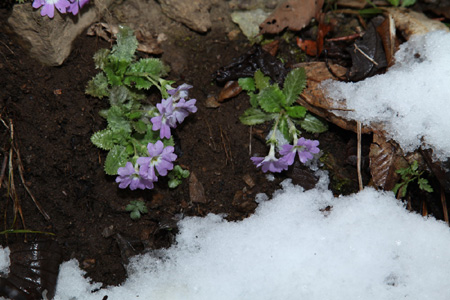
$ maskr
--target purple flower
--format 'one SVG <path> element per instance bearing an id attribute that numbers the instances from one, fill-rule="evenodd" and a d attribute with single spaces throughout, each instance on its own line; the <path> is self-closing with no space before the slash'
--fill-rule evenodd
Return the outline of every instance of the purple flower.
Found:
<path id="1" fill-rule="evenodd" d="M 48 16 L 49 18 L 53 18 L 54 16 L 54 7 L 56 7 L 60 13 L 66 13 L 67 8 L 68 8 L 71 3 L 67 0 L 34 0 L 32 7 L 35 8 L 43 7 L 41 10 L 41 16 Z"/>
<path id="2" fill-rule="evenodd" d="M 305 163 L 313 158 L 313 154 L 317 154 L 321 150 L 317 146 L 319 145 L 319 141 L 315 140 L 311 140 L 301 137 L 297 142 L 296 146 L 288 144 L 283 145 L 279 153 L 284 156 L 279 160 L 283 160 L 286 164 L 290 165 L 294 164 L 295 154 L 297 151 L 299 158 L 302 163 Z"/>
<path id="3" fill-rule="evenodd" d="M 150 119 L 153 125 L 151 129 L 155 131 L 160 130 L 160 139 L 165 138 L 169 139 L 171 136 L 171 132 L 170 127 L 176 128 L 176 124 L 173 124 L 171 117 L 174 109 L 173 105 L 173 101 L 171 97 L 167 99 L 162 99 L 161 103 L 156 104 L 159 111 L 160 115 Z"/>
<path id="4" fill-rule="evenodd" d="M 159 175 L 163 176 L 167 175 L 168 171 L 173 169 L 173 162 L 178 156 L 172 152 L 174 152 L 174 146 L 169 146 L 165 147 L 161 141 L 157 141 L 155 144 L 149 143 L 147 147 L 149 155 L 149 157 L 138 157 L 137 162 L 140 166 L 139 174 L 143 177 L 148 179 L 152 181 L 158 181 L 155 170 L 155 166 Z"/>
<path id="5" fill-rule="evenodd" d="M 251 159 L 256 166 L 257 167 L 261 167 L 262 170 L 265 174 L 267 171 L 274 172 L 281 172 L 288 169 L 288 164 L 284 161 L 275 157 L 274 145 L 272 143 L 269 153 L 266 157 L 251 157 Z"/>
<path id="6" fill-rule="evenodd" d="M 119 183 L 119 188 L 125 189 L 129 186 L 131 190 L 136 190 L 137 188 L 142 189 L 152 189 L 154 186 L 152 181 L 148 179 L 141 177 L 137 172 L 137 171 L 131 162 L 127 162 L 125 166 L 118 169 L 118 177 L 116 178 L 116 182 Z"/>
<path id="7" fill-rule="evenodd" d="M 186 99 L 188 96 L 188 90 L 193 87 L 192 86 L 185 83 L 181 85 L 174 89 L 167 90 L 167 93 L 173 98 L 174 102 L 178 101 L 180 99 Z"/>
<path id="8" fill-rule="evenodd" d="M 169 119 L 170 125 L 174 124 L 174 125 L 170 127 L 176 127 L 176 122 L 181 123 L 183 122 L 185 118 L 190 114 L 188 113 L 194 113 L 197 111 L 197 107 L 195 106 L 196 102 L 196 99 L 190 99 L 190 100 L 186 102 L 185 99 L 180 99 L 178 103 L 175 104 L 175 107 L 172 114 Z"/>
<path id="9" fill-rule="evenodd" d="M 67 12 L 71 12 L 73 15 L 77 15 L 79 11 L 89 0 L 68 0 L 71 2 L 68 8 L 67 7 Z"/>

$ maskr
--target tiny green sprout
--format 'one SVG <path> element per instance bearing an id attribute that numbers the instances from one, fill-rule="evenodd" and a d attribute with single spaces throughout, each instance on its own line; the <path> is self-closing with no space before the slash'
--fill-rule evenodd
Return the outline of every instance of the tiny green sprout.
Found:
<path id="1" fill-rule="evenodd" d="M 147 206 L 146 208 L 144 201 L 140 200 L 133 200 L 126 206 L 125 210 L 131 213 L 130 214 L 131 219 L 136 220 L 140 218 L 142 216 L 140 215 L 148 212 Z"/>
<path id="2" fill-rule="evenodd" d="M 188 176 L 189 178 L 190 172 L 187 170 L 185 170 L 178 165 L 176 165 L 172 171 L 168 174 L 169 180 L 168 184 L 169 188 L 175 188 L 182 183 L 182 180 L 187 178 Z"/>
<path id="3" fill-rule="evenodd" d="M 392 191 L 401 198 L 405 197 L 409 183 L 416 181 L 420 189 L 429 193 L 433 192 L 433 188 L 430 185 L 427 179 L 421 177 L 424 171 L 418 171 L 418 162 L 414 161 L 410 166 L 398 170 L 395 172 L 401 175 L 401 182 L 397 183 L 394 187 Z"/>

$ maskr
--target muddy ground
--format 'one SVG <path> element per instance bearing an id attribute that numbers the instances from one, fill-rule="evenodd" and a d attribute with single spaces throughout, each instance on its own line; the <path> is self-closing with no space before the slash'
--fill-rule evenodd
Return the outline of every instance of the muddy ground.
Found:
<path id="1" fill-rule="evenodd" d="M 14 180 L 27 229 L 53 232 L 62 250 L 64 260 L 76 258 L 89 277 L 105 284 L 117 284 L 123 281 L 126 275 L 124 267 L 128 253 L 124 252 L 123 241 L 129 242 L 135 248 L 133 253 L 170 246 L 177 231 L 176 222 L 183 216 L 204 216 L 209 213 L 224 214 L 228 220 L 240 220 L 252 214 L 257 205 L 254 199 L 258 193 L 271 194 L 285 178 L 293 178 L 294 182 L 312 188 L 315 176 L 305 167 L 299 165 L 270 179 L 252 164 L 250 157 L 258 153 L 263 155 L 267 150 L 261 137 L 239 122 L 239 117 L 249 105 L 247 96 L 243 94 L 231 99 L 214 109 L 206 107 L 205 102 L 209 96 L 218 94 L 222 87 L 213 80 L 212 73 L 249 49 L 250 43 L 241 33 L 231 40 L 227 33 L 238 28 L 229 19 L 229 5 L 212 8 L 213 27 L 208 33 L 199 34 L 171 20 L 165 20 L 168 28 L 176 29 L 178 37 L 170 36 L 168 41 L 162 44 L 163 52 L 159 57 L 174 69 L 168 77 L 180 84 L 185 82 L 193 85 L 190 96 L 198 100 L 198 112 L 190 117 L 176 130 L 182 154 L 179 158 L 179 163 L 196 175 L 205 189 L 206 203 L 191 203 L 188 180 L 173 190 L 168 190 L 166 181 L 160 181 L 154 190 L 132 191 L 119 189 L 114 177 L 105 175 L 103 165 L 106 154 L 91 143 L 90 138 L 94 132 L 104 128 L 106 123 L 98 114 L 100 110 L 108 107 L 107 101 L 85 95 L 86 84 L 96 73 L 92 56 L 99 49 L 108 48 L 112 45 L 97 37 L 82 35 L 76 39 L 72 53 L 61 67 L 46 67 L 30 57 L 4 29 L 4 23 L 11 11 L 10 6 L 0 9 L 0 115 L 7 125 L 13 124 L 15 145 L 20 152 L 24 181 L 19 177 L 17 153 L 14 154 Z M 331 125 L 329 131 L 319 135 L 304 135 L 319 140 L 323 154 L 327 159 L 323 167 L 331 172 L 331 187 L 336 195 L 356 192 L 358 187 L 355 162 L 356 134 Z M 13 223 L 13 204 L 3 184 L 0 197 L 2 227 L 7 230 Z M 287 41 L 275 36 L 280 42 L 280 51 L 288 66 L 297 63 L 305 55 L 295 55 L 295 40 Z M 134 222 L 124 208 L 130 200 L 143 199 L 150 211 Z M 8 157 L 12 133 L 0 123 L 0 163 Z M 365 135 L 363 149 L 365 160 L 363 174 L 365 184 L 370 181 L 367 160 L 368 146 L 372 138 Z M 24 235 L 0 235 L 3 246 L 24 241 Z M 26 185 L 50 218 L 46 221 L 22 185 Z M 441 218 L 438 204 L 430 202 L 428 211 Z M 14 228 L 23 228 L 21 220 L 17 219 Z M 34 240 L 34 235 L 27 235 L 26 240 Z M 268 129 L 263 126 L 256 129 L 263 132 Z M 253 152 L 249 154 L 249 142 Z M 414 204 L 419 211 L 420 204 Z"/>

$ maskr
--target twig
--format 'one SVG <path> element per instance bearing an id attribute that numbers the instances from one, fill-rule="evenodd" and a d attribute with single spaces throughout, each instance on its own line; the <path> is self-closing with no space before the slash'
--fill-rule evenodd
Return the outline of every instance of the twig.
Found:
<path id="1" fill-rule="evenodd" d="M 445 192 L 443 187 L 441 185 L 440 191 L 441 189 L 441 201 L 443 209 L 444 219 L 447 224 L 450 225 L 449 220 L 448 211 L 446 201 Z"/>
<path id="2" fill-rule="evenodd" d="M 252 154 L 252 126 L 250 126 L 249 133 L 249 156 L 253 155 Z"/>
<path id="3" fill-rule="evenodd" d="M 226 164 L 225 162 L 226 166 L 228 164 L 229 156 L 226 146 L 225 141 L 225 139 L 223 135 L 223 131 L 221 125 L 220 128 L 220 132 L 222 143 L 226 157 Z"/>
<path id="4" fill-rule="evenodd" d="M 360 53 L 376 66 L 378 66 L 378 63 L 369 56 L 364 52 L 355 44 L 354 43 L 355 50 L 359 51 Z"/>
<path id="5" fill-rule="evenodd" d="M 25 189 L 33 201 L 35 205 L 47 221 L 50 220 L 50 217 L 35 198 L 31 192 L 26 184 L 23 174 L 23 165 L 21 161 L 20 154 L 18 149 L 14 148 L 15 151 L 17 156 L 18 166 L 19 174 L 23 185 Z"/>
<path id="6" fill-rule="evenodd" d="M 8 157 L 5 152 L 4 155 L 4 157 L 1 170 L 0 175 L 0 188 L 1 188 L 3 181 L 5 173 L 8 160 Z"/>
<path id="7" fill-rule="evenodd" d="M 361 191 L 363 190 L 363 186 L 361 170 L 361 127 L 361 122 L 357 121 L 357 172 L 358 176 L 359 190 Z"/>

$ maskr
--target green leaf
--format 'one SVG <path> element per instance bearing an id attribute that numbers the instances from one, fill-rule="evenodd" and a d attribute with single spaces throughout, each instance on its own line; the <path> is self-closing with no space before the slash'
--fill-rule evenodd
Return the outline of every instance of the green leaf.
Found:
<path id="1" fill-rule="evenodd" d="M 306 114 L 307 110 L 305 107 L 296 105 L 298 106 L 292 106 L 286 107 L 286 111 L 288 115 L 292 118 L 304 118 Z"/>
<path id="2" fill-rule="evenodd" d="M 131 219 L 135 220 L 140 219 L 141 215 L 141 213 L 137 210 L 133 210 L 132 212 L 131 210 L 130 217 Z"/>
<path id="3" fill-rule="evenodd" d="M 418 178 L 418 184 L 420 189 L 425 191 L 431 193 L 434 191 L 433 189 L 429 183 L 427 179 L 423 178 Z"/>
<path id="4" fill-rule="evenodd" d="M 103 73 L 99 73 L 93 78 L 88 82 L 85 93 L 94 97 L 97 97 L 101 99 L 105 96 L 109 95 L 108 85 L 108 81 L 104 73 L 102 72 Z"/>
<path id="5" fill-rule="evenodd" d="M 167 75 L 168 69 L 159 59 L 153 58 L 148 58 L 146 59 L 142 59 L 135 63 L 131 64 L 127 72 L 124 82 L 127 85 L 135 87 L 138 89 L 148 89 L 155 84 L 146 77 L 155 78 L 161 77 Z"/>
<path id="6" fill-rule="evenodd" d="M 399 197 L 401 198 L 405 197 L 407 189 L 407 183 L 401 182 L 403 183 L 397 183 L 392 190 L 396 196 L 398 192 L 400 189 Z"/>
<path id="7" fill-rule="evenodd" d="M 283 91 L 286 96 L 286 101 L 285 105 L 290 106 L 296 101 L 303 90 L 306 86 L 306 73 L 304 68 L 297 68 L 291 71 L 290 71 L 286 78 L 284 82 L 284 86 Z"/>
<path id="8" fill-rule="evenodd" d="M 93 57 L 95 64 L 95 66 L 98 70 L 98 68 L 104 70 L 105 66 L 109 63 L 109 59 L 108 57 L 110 53 L 110 50 L 105 48 L 106 49 L 101 49 L 96 52 Z"/>
<path id="9" fill-rule="evenodd" d="M 399 6 L 399 4 L 400 0 L 387 0 L 391 5 L 395 6 Z"/>
<path id="10" fill-rule="evenodd" d="M 105 165 L 104 167 L 106 174 L 111 175 L 117 175 L 118 168 L 121 167 L 125 166 L 128 160 L 128 156 L 126 152 L 126 148 L 123 146 L 119 145 L 115 145 L 109 152 L 105 160 Z"/>
<path id="11" fill-rule="evenodd" d="M 328 130 L 328 126 L 325 122 L 320 120 L 320 119 L 309 113 L 307 113 L 303 121 L 300 122 L 300 126 L 305 130 L 311 133 L 320 133 L 324 132 Z"/>
<path id="12" fill-rule="evenodd" d="M 293 138 L 292 137 L 289 132 L 289 124 L 288 124 L 286 115 L 283 115 L 280 119 L 278 126 L 278 130 L 282 133 L 285 139 L 289 142 L 291 142 Z"/>
<path id="13" fill-rule="evenodd" d="M 128 99 L 130 94 L 128 89 L 124 86 L 113 86 L 111 89 L 109 97 L 109 101 L 111 106 L 116 106 L 121 105 Z"/>
<path id="14" fill-rule="evenodd" d="M 251 92 L 256 90 L 255 84 L 255 80 L 252 78 L 247 77 L 245 78 L 239 78 L 238 81 L 239 86 L 245 91 L 249 91 Z"/>
<path id="15" fill-rule="evenodd" d="M 259 92 L 258 96 L 258 100 L 259 104 L 264 111 L 271 113 L 280 112 L 283 103 L 285 103 L 285 96 L 283 92 L 275 85 L 276 86 L 271 86 L 264 89 Z"/>
<path id="16" fill-rule="evenodd" d="M 111 107 L 108 111 L 107 119 L 108 123 L 108 127 L 112 129 L 114 131 L 118 131 L 122 130 L 129 133 L 131 132 L 131 127 L 130 122 L 126 119 L 122 110 L 119 106 L 111 106 Z"/>
<path id="17" fill-rule="evenodd" d="M 115 143 L 114 135 L 116 135 L 109 129 L 103 129 L 105 130 L 98 131 L 94 133 L 91 137 L 91 142 L 96 146 L 104 150 L 111 150 L 113 147 Z"/>
<path id="18" fill-rule="evenodd" d="M 257 108 L 259 104 L 258 101 L 258 95 L 256 94 L 251 93 L 249 96 L 250 98 L 250 103 L 253 108 Z"/>
<path id="19" fill-rule="evenodd" d="M 245 125 L 254 125 L 263 123 L 270 120 L 271 116 L 268 114 L 259 109 L 255 108 L 249 108 L 239 117 L 240 121 Z"/>
<path id="20" fill-rule="evenodd" d="M 182 180 L 181 180 L 177 178 L 173 178 L 169 180 L 168 183 L 169 188 L 173 188 L 172 189 L 177 187 L 178 186 L 182 183 Z"/>
<path id="21" fill-rule="evenodd" d="M 134 58 L 135 54 L 138 44 L 137 40 L 132 29 L 126 26 L 119 25 L 119 31 L 117 35 L 117 40 L 116 44 L 112 48 L 111 55 L 119 59 L 127 62 L 131 62 Z"/>
<path id="22" fill-rule="evenodd" d="M 258 90 L 262 90 L 270 86 L 269 81 L 270 83 L 270 78 L 264 75 L 261 70 L 257 70 L 254 75 L 255 85 Z"/>
<path id="23" fill-rule="evenodd" d="M 147 124 L 145 123 L 141 120 L 140 120 L 136 122 L 133 122 L 133 127 L 136 131 L 137 132 L 142 134 L 146 132 L 147 128 Z"/>
<path id="24" fill-rule="evenodd" d="M 402 0 L 402 2 L 401 6 L 404 7 L 410 6 L 415 4 L 416 2 L 416 0 Z"/>

